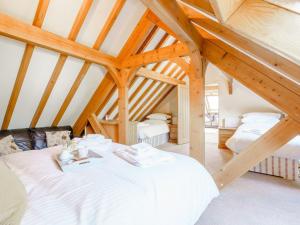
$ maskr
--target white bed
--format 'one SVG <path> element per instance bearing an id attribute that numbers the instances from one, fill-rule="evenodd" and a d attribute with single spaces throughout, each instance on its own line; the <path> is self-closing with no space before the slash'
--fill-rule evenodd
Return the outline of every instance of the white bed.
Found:
<path id="1" fill-rule="evenodd" d="M 276 151 L 274 154 L 258 164 L 257 166 L 253 167 L 250 171 L 283 177 L 284 178 L 292 180 L 299 180 L 300 152 L 300 137 L 299 135 L 293 139 L 285 145 Z M 232 137 L 228 139 L 226 143 L 227 147 L 235 153 L 238 154 L 244 149 L 266 132 L 274 126 L 278 121 L 269 121 L 265 123 L 258 122 L 254 123 L 245 123 L 238 127 L 238 128 Z"/>
<path id="2" fill-rule="evenodd" d="M 17 175 L 25 186 L 28 196 L 28 207 L 21 225 L 115 225 L 194 225 L 213 198 L 218 195 L 218 190 L 212 178 L 203 166 L 189 157 L 175 154 L 176 160 L 165 164 L 145 169 L 133 166 L 112 153 L 113 149 L 125 146 L 113 143 L 108 146 L 98 147 L 95 151 L 103 156 L 98 165 L 66 173 L 62 173 L 52 158 L 61 148 L 55 147 L 40 151 L 26 151 L 5 156 L 1 158 Z"/>
<path id="3" fill-rule="evenodd" d="M 169 138 L 169 131 L 170 133 L 169 127 L 167 121 L 161 120 L 153 120 L 149 119 L 142 122 L 132 122 L 130 126 L 131 127 L 130 134 L 131 136 L 130 141 L 131 139 L 130 144 L 141 143 L 146 143 L 150 144 L 155 147 L 163 144 L 168 142 Z"/>

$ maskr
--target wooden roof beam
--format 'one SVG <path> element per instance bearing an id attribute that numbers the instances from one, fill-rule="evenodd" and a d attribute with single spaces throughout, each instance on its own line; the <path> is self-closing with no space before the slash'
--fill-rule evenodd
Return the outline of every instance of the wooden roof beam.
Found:
<path id="1" fill-rule="evenodd" d="M 1 129 L 3 130 L 8 129 L 9 124 L 18 99 L 19 95 L 21 89 L 30 63 L 34 48 L 34 46 L 30 44 L 26 44 L 25 51 L 24 51 L 22 59 L 14 85 L 9 101 L 4 118 Z M 40 0 L 37 8 L 35 16 L 33 21 L 33 25 L 37 27 L 41 27 L 45 17 L 49 4 L 50 0 Z"/>
<path id="2" fill-rule="evenodd" d="M 51 76 L 37 108 L 31 122 L 30 127 L 35 127 L 38 122 L 41 115 L 46 105 L 50 95 L 56 83 L 66 61 L 67 57 L 66 55 L 61 54 L 57 62 L 53 72 Z M 68 39 L 74 41 L 76 38 L 88 13 L 91 6 L 92 6 L 93 0 L 84 0 L 78 13 L 74 23 L 69 34 Z"/>
<path id="3" fill-rule="evenodd" d="M 183 81 L 181 81 L 171 77 L 167 77 L 163 74 L 159 73 L 155 71 L 149 70 L 145 68 L 140 68 L 137 73 L 138 76 L 141 76 L 149 79 L 158 81 L 169 84 L 174 85 L 176 85 L 175 86 L 180 84 L 184 85 L 186 83 Z"/>
<path id="4" fill-rule="evenodd" d="M 83 130 L 89 116 L 99 110 L 99 106 L 100 106 L 115 86 L 116 86 L 114 82 L 106 75 L 101 83 L 96 90 L 88 103 L 78 118 L 73 128 L 75 134 L 79 135 Z M 122 49 L 121 52 L 117 58 L 121 61 L 133 53 L 136 53 L 139 49 L 139 48 L 143 43 L 155 25 L 147 19 L 147 15 L 149 14 L 149 10 L 147 10 L 132 33 L 131 35 Z"/>
<path id="5" fill-rule="evenodd" d="M 178 0 L 181 1 L 187 4 L 192 5 L 198 8 L 199 9 L 204 10 L 204 11 L 213 15 L 215 14 L 213 9 L 209 1 L 210 0 L 199 0 L 201 1 L 197 0 Z"/>
<path id="6" fill-rule="evenodd" d="M 181 43 L 177 43 L 172 45 L 155 50 L 150 51 L 135 55 L 132 56 L 126 59 L 122 62 L 122 67 L 124 68 L 128 67 L 141 66 L 153 63 L 158 62 L 164 61 L 174 57 L 185 56 L 189 54 L 189 50 L 185 44 Z"/>
<path id="7" fill-rule="evenodd" d="M 186 62 L 183 58 L 179 57 L 174 58 L 170 59 L 171 62 L 176 63 L 180 68 L 181 66 L 181 69 L 185 71 L 185 73 L 189 74 L 190 72 L 190 64 Z"/>
<path id="8" fill-rule="evenodd" d="M 231 30 L 225 26 L 215 21 L 214 19 L 202 12 L 197 10 L 194 8 L 184 4 L 180 4 L 184 11 L 196 26 L 198 26 L 214 35 L 207 38 L 212 39 L 215 37 L 227 41 L 232 44 L 236 47 L 247 52 L 260 61 L 267 63 L 271 68 L 280 72 L 285 76 L 290 77 L 296 81 L 300 82 L 300 65 L 286 58 L 274 51 L 272 51 L 262 45 L 258 44 L 251 40 L 246 38 L 239 34 Z"/>
<path id="9" fill-rule="evenodd" d="M 202 39 L 195 28 L 191 25 L 187 17 L 182 10 L 176 1 L 164 0 L 142 0 L 143 3 L 153 12 L 176 34 L 176 38 L 180 41 L 188 46 L 191 52 L 195 50 L 201 50 L 202 46 Z"/>
<path id="10" fill-rule="evenodd" d="M 87 61 L 85 61 L 85 62 L 78 74 L 70 90 L 67 95 L 56 116 L 52 124 L 52 126 L 57 126 L 59 123 L 70 103 L 78 89 L 82 81 L 86 75 L 90 67 L 91 63 Z M 105 23 L 96 40 L 93 46 L 93 49 L 97 50 L 100 48 L 104 41 L 107 35 L 111 29 L 123 6 L 124 6 L 125 0 L 118 0 L 115 4 Z"/>
<path id="11" fill-rule="evenodd" d="M 272 104 L 288 114 L 292 118 L 300 123 L 300 96 L 296 94 L 292 91 L 281 84 L 273 80 L 265 74 L 259 71 L 234 55 L 208 40 L 205 40 L 203 51 L 204 56 L 212 63 L 250 89 L 265 99 Z"/>
<path id="12" fill-rule="evenodd" d="M 43 30 L 38 27 L 24 23 L 18 20 L 4 14 L 0 12 L 0 34 L 7 37 L 15 39 L 34 45 L 55 51 L 64 54 L 76 57 L 91 62 L 105 66 L 110 67 L 120 67 L 118 62 L 115 58 L 111 56 L 94 49 L 92 49 L 86 46 L 47 31 Z"/>

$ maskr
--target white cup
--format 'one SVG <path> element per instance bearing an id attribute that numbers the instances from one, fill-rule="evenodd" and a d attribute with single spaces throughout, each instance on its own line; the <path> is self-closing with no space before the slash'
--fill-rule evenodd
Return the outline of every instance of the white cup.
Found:
<path id="1" fill-rule="evenodd" d="M 86 148 L 79 148 L 78 150 L 78 154 L 79 158 L 87 158 L 88 156 L 88 149 Z"/>

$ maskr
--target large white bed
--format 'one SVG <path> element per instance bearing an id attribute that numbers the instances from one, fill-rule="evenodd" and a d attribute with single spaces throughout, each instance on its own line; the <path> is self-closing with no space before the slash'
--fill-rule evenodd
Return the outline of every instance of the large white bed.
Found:
<path id="1" fill-rule="evenodd" d="M 194 225 L 213 198 L 217 196 L 219 192 L 212 178 L 205 168 L 192 158 L 172 153 L 176 159 L 174 161 L 148 168 L 135 167 L 113 154 L 113 150 L 124 146 L 113 143 L 92 149 L 103 157 L 97 165 L 63 173 L 52 158 L 60 151 L 60 147 L 54 147 L 39 151 L 28 151 L 7 155 L 0 158 L 20 179 L 26 189 L 28 197 L 28 204 L 26 212 L 21 224 L 26 225 L 120 225 Z"/>
<path id="2" fill-rule="evenodd" d="M 300 137 L 299 135 L 293 139 L 279 149 L 271 156 L 267 158 L 252 168 L 250 171 L 272 175 L 279 176 L 287 179 L 294 180 L 300 180 Z M 254 121 L 250 120 L 244 120 L 244 123 L 240 126 L 237 129 L 233 136 L 227 140 L 226 145 L 231 150 L 236 154 L 238 154 L 261 136 L 279 122 L 279 119 L 269 119 L 268 117 L 261 120 L 260 117 L 256 118 L 256 116 Z"/>

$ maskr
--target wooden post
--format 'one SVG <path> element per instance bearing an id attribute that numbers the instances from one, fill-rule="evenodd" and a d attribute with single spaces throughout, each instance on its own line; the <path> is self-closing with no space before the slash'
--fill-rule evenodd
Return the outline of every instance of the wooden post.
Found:
<path id="1" fill-rule="evenodd" d="M 127 144 L 127 137 L 129 121 L 129 107 L 128 109 L 129 98 L 128 94 L 129 86 L 127 81 L 130 75 L 130 70 L 126 69 L 124 69 L 120 71 L 120 81 L 118 87 L 118 91 L 119 97 L 118 97 L 119 117 L 119 143 L 123 144 Z"/>
<path id="2" fill-rule="evenodd" d="M 207 64 L 205 59 L 201 57 L 199 51 L 194 51 L 191 55 L 192 62 L 189 77 L 190 104 L 190 156 L 198 160 L 201 164 L 205 165 L 205 103 L 204 99 L 205 93 L 205 72 Z"/>

